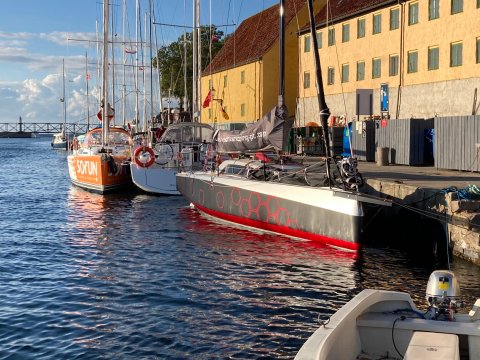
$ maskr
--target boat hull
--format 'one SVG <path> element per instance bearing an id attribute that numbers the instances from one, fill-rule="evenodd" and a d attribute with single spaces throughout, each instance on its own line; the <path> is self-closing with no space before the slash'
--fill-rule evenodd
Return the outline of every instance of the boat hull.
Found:
<path id="1" fill-rule="evenodd" d="M 73 184 L 82 188 L 95 192 L 104 193 L 113 191 L 130 186 L 132 182 L 128 166 L 122 164 L 127 160 L 126 156 L 111 156 L 116 166 L 112 166 L 112 162 L 106 154 L 90 155 L 79 155 L 73 154 L 68 156 L 68 165 L 70 178 Z"/>
<path id="2" fill-rule="evenodd" d="M 264 182 L 226 176 L 222 177 L 211 177 L 210 173 L 192 172 L 177 173 L 177 188 L 199 211 L 219 219 L 265 231 L 276 233 L 307 240 L 315 241 L 346 249 L 355 250 L 359 249 L 363 212 L 361 202 L 352 198 L 337 196 L 334 190 L 327 188 L 317 188 L 306 186 L 299 186 L 270 182 Z"/>
<path id="3" fill-rule="evenodd" d="M 180 195 L 180 193 L 177 189 L 176 184 L 176 175 L 178 171 L 178 167 L 172 168 L 155 165 L 147 168 L 141 167 L 132 162 L 130 165 L 130 170 L 133 183 L 142 190 L 149 193 L 163 195 Z"/>

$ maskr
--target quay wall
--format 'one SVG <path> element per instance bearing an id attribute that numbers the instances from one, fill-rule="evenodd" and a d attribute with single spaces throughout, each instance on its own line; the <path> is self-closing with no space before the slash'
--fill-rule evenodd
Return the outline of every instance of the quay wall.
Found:
<path id="1" fill-rule="evenodd" d="M 390 233 L 400 231 L 404 234 L 406 242 L 409 236 L 422 234 L 425 238 L 409 244 L 420 249 L 424 247 L 421 241 L 438 246 L 447 245 L 441 242 L 448 240 L 450 250 L 454 255 L 480 266 L 480 201 L 460 200 L 455 192 L 446 193 L 435 189 L 427 189 L 415 186 L 377 179 L 367 179 L 361 192 L 390 199 L 396 204 L 390 208 L 383 209 L 383 215 L 393 220 L 393 229 L 392 222 L 387 222 Z"/>

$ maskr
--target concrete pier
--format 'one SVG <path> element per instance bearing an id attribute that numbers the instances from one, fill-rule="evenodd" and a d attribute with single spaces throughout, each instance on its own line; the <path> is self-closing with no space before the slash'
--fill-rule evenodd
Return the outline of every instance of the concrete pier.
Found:
<path id="1" fill-rule="evenodd" d="M 480 184 L 480 174 L 478 173 L 438 169 L 433 167 L 418 167 L 394 165 L 379 166 L 375 163 L 359 162 L 359 170 L 364 177 L 365 185 L 361 190 L 362 192 L 390 199 L 399 206 L 389 208 L 387 216 L 396 218 L 396 226 L 391 227 L 392 223 L 387 224 L 391 230 L 407 234 L 417 232 L 424 234 L 426 242 L 433 241 L 443 232 L 450 243 L 453 254 L 480 265 L 480 200 L 463 200 L 459 198 L 457 190 L 464 190 L 470 185 Z M 410 213 L 415 216 L 404 217 L 405 213 Z M 440 241 L 436 246 L 442 246 Z"/>

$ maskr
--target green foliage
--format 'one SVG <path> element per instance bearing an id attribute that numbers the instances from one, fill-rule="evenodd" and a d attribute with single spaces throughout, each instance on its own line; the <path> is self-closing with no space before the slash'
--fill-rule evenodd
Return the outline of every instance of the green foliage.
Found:
<path id="1" fill-rule="evenodd" d="M 157 68 L 157 58 L 158 60 L 158 65 L 161 75 L 161 85 L 164 96 L 167 96 L 170 88 L 171 96 L 177 97 L 183 101 L 185 88 L 184 75 L 184 37 L 182 34 L 176 41 L 162 47 L 158 50 L 157 55 L 152 61 L 153 66 Z M 202 67 L 205 68 L 210 62 L 210 45 L 212 60 L 224 44 L 223 31 L 219 31 L 215 25 L 211 26 L 201 26 L 201 49 Z M 188 101 L 191 105 L 192 93 L 193 69 L 192 39 L 193 41 L 192 31 L 186 34 L 186 42 L 187 58 L 186 66 L 187 78 L 186 80 L 187 88 Z"/>

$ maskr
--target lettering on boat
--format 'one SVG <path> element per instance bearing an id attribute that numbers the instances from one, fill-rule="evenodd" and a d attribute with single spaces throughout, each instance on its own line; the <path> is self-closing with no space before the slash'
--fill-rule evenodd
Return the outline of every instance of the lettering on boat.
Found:
<path id="1" fill-rule="evenodd" d="M 98 163 L 92 161 L 78 160 L 76 161 L 77 169 L 77 173 L 82 175 L 97 176 L 98 172 Z"/>

